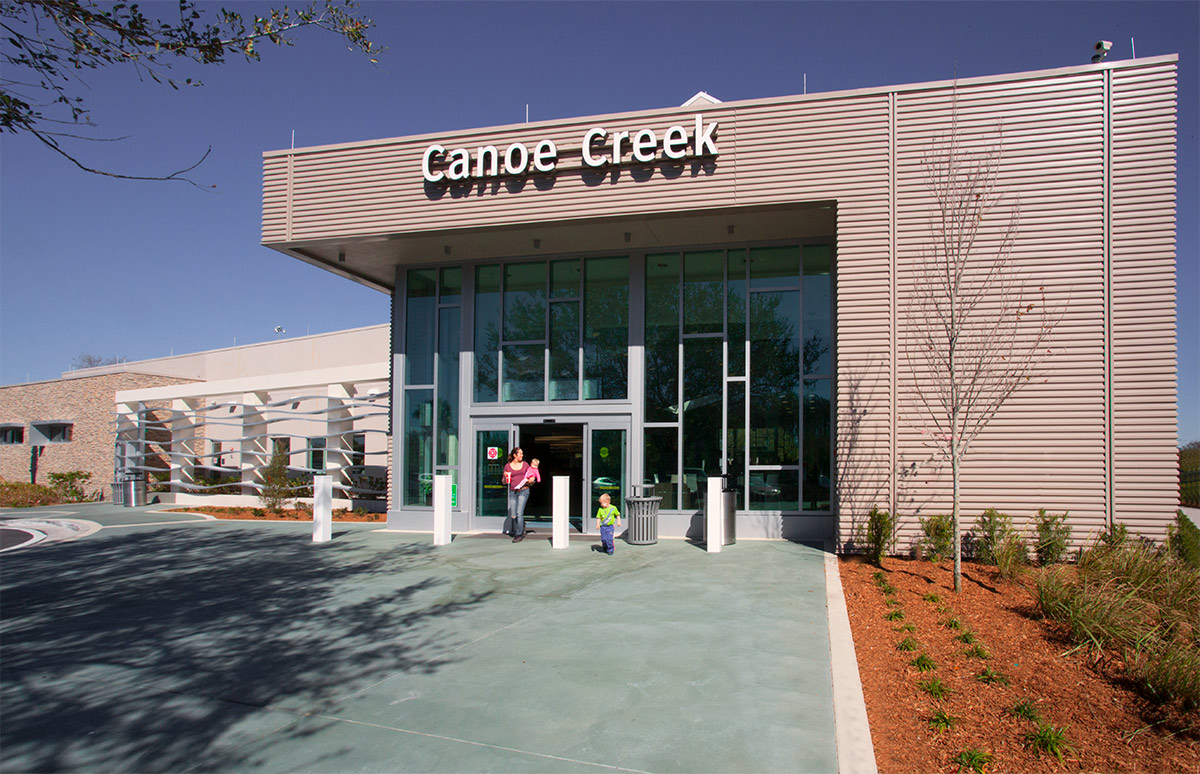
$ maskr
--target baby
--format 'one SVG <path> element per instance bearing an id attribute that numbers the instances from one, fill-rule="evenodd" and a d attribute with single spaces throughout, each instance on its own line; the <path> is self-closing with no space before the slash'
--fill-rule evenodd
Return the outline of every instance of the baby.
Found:
<path id="1" fill-rule="evenodd" d="M 540 483 L 541 479 L 539 470 L 540 460 L 534 457 L 529 464 L 529 470 L 527 471 L 523 486 L 527 488 L 536 483 Z"/>

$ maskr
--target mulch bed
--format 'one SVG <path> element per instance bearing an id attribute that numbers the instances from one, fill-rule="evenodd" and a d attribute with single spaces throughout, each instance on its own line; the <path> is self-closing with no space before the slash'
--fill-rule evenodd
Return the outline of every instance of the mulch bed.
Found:
<path id="1" fill-rule="evenodd" d="M 889 607 L 872 577 L 877 568 L 854 556 L 839 562 L 879 771 L 885 774 L 921 774 L 962 770 L 951 759 L 967 748 L 983 750 L 994 756 L 988 772 L 1200 772 L 1200 712 L 1184 713 L 1177 704 L 1163 707 L 1144 699 L 1122 678 L 1120 664 L 1111 659 L 1102 663 L 1086 650 L 1073 651 L 1060 625 L 1038 618 L 1029 592 L 1022 586 L 999 577 L 994 568 L 964 562 L 962 594 L 954 594 L 951 564 L 885 558 L 882 567 L 900 605 Z M 1063 763 L 1024 746 L 1024 736 L 1036 726 L 1007 712 L 1023 698 L 1032 699 L 1045 723 L 1065 728 L 1072 749 Z M 935 675 L 953 691 L 947 699 L 935 700 L 918 688 L 918 682 Z M 968 628 L 991 656 L 985 661 L 965 655 L 970 646 L 954 639 Z M 929 729 L 929 717 L 940 708 L 959 720 L 953 729 L 939 732 Z M 1010 685 L 984 684 L 975 677 L 985 666 L 1008 677 Z M 938 667 L 922 674 L 910 663 L 923 650 Z M 902 652 L 895 646 L 908 635 L 922 646 L 916 652 Z M 904 610 L 903 620 L 884 619 L 892 609 Z M 943 625 L 952 616 L 962 623 L 961 631 Z M 940 604 L 923 599 L 929 593 L 940 596 Z M 913 632 L 897 630 L 903 624 L 913 624 Z"/>
<path id="2" fill-rule="evenodd" d="M 310 510 L 296 509 L 281 509 L 277 511 L 270 511 L 262 508 L 240 507 L 198 506 L 194 507 L 168 509 L 169 512 L 184 513 L 203 513 L 219 519 L 238 520 L 283 521 L 312 521 L 313 515 Z M 333 521 L 338 522 L 386 522 L 386 513 L 363 513 L 337 508 L 333 513 Z"/>

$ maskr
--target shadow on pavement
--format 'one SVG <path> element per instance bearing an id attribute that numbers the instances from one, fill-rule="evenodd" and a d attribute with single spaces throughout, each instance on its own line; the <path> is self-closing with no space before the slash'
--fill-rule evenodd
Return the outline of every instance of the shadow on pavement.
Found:
<path id="1" fill-rule="evenodd" d="M 407 669 L 431 674 L 450 661 L 449 653 L 461 643 L 438 632 L 438 619 L 459 614 L 489 598 L 491 592 L 457 593 L 421 570 L 429 560 L 430 546 L 388 543 L 383 549 L 349 541 L 317 547 L 296 533 L 255 529 L 178 529 L 170 528 L 64 544 L 6 555 L 0 576 L 3 655 L 0 672 L 0 768 L 11 771 L 114 770 L 227 770 L 254 765 L 254 741 L 354 692 Z"/>

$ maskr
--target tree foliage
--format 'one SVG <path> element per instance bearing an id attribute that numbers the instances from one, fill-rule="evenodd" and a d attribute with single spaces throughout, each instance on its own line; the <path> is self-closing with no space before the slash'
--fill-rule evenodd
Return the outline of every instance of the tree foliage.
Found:
<path id="1" fill-rule="evenodd" d="M 152 6 L 165 11 L 160 19 L 146 14 L 137 3 L 100 4 L 91 0 L 0 0 L 0 65 L 0 132 L 31 135 L 85 171 L 125 179 L 188 179 L 184 175 L 204 160 L 166 176 L 147 177 L 107 172 L 86 166 L 61 144 L 64 138 L 99 139 L 78 133 L 94 126 L 85 97 L 87 72 L 111 66 L 133 67 L 140 78 L 175 88 L 203 85 L 191 77 L 174 78 L 167 73 L 174 64 L 186 61 L 202 65 L 221 64 L 231 55 L 257 61 L 261 44 L 292 45 L 291 34 L 302 28 L 319 28 L 342 37 L 349 48 L 373 57 L 380 49 L 366 37 L 372 22 L 356 15 L 354 0 L 326 0 L 297 9 L 285 7 L 267 10 L 263 15 L 247 14 L 221 9 L 214 12 L 191 0 Z"/>

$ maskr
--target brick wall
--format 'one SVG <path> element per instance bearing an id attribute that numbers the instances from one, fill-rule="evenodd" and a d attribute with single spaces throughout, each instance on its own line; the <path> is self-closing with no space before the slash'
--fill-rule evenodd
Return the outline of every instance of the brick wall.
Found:
<path id="1" fill-rule="evenodd" d="M 101 491 L 105 500 L 110 499 L 113 478 L 115 431 L 115 395 L 116 391 L 190 383 L 194 380 L 135 373 L 116 373 L 97 376 L 4 386 L 0 386 L 0 424 L 21 424 L 24 428 L 24 442 L 16 445 L 0 445 L 0 478 L 10 481 L 30 481 L 32 452 L 30 423 L 48 420 L 64 420 L 74 423 L 71 442 L 44 445 L 36 466 L 36 483 L 48 484 L 48 474 L 80 470 L 93 473 L 87 491 Z"/>

